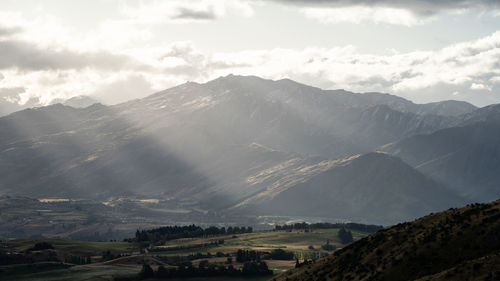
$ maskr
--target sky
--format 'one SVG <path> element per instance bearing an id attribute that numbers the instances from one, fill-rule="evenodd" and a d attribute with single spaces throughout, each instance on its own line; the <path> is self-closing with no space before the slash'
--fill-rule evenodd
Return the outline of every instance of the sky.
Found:
<path id="1" fill-rule="evenodd" d="M 108 104 L 114 104 L 141 97 L 190 81 L 202 83 L 229 74 L 254 75 L 270 79 L 288 78 L 325 89 L 343 89 L 356 92 L 384 92 L 404 97 L 418 103 L 423 103 L 454 99 L 466 101 L 478 106 L 500 103 L 500 0 L 212 0 L 165 0 L 161 1 L 135 0 L 83 0 L 79 1 L 53 0 L 0 0 L 0 101 L 21 105 L 45 105 L 57 100 L 85 94 Z"/>

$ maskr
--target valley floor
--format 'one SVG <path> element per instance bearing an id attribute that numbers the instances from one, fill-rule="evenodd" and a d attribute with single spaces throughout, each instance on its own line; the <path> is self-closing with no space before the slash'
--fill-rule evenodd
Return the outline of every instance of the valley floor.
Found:
<path id="1" fill-rule="evenodd" d="M 0 251 L 3 255 L 20 256 L 30 259 L 35 262 L 4 265 L 0 265 L 0 275 L 2 280 L 55 280 L 113 280 L 117 277 L 136 276 L 140 271 L 143 264 L 149 264 L 154 271 L 160 266 L 171 267 L 186 261 L 196 268 L 202 262 L 212 264 L 225 264 L 230 257 L 234 268 L 241 268 L 244 263 L 236 261 L 236 253 L 239 249 L 264 253 L 277 249 L 292 252 L 301 262 L 305 259 L 314 259 L 330 254 L 320 246 L 328 242 L 338 248 L 344 247 L 338 237 L 338 229 L 316 229 L 312 231 L 299 230 L 261 231 L 232 235 L 215 236 L 206 238 L 186 238 L 169 241 L 163 245 L 142 247 L 138 243 L 126 242 L 89 242 L 59 239 L 37 239 L 11 240 L 0 244 Z M 296 259 L 286 260 L 278 260 L 266 259 L 265 262 L 275 275 L 295 267 Z M 258 276 L 249 278 L 235 277 L 214 277 L 209 280 L 267 280 L 272 276 Z M 34 251 L 30 250 L 35 244 L 45 242 L 51 245 L 53 249 Z M 90 257 L 89 264 L 71 264 L 72 257 Z M 354 240 L 357 240 L 367 235 L 367 233 L 353 231 Z M 212 242 L 221 240 L 225 242 L 216 245 Z M 197 278 L 188 278 L 194 281 L 203 279 Z"/>

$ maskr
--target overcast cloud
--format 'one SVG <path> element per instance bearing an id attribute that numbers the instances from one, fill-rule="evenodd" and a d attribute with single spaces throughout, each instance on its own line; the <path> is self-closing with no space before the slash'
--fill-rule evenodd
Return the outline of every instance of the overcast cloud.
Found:
<path id="1" fill-rule="evenodd" d="M 313 6 L 336 8 L 358 6 L 373 7 L 394 8 L 408 10 L 420 16 L 428 16 L 445 11 L 457 11 L 471 9 L 479 9 L 483 10 L 500 8 L 500 2 L 497 0 L 272 0 L 272 1 L 289 4 L 312 7 Z"/>
<path id="2" fill-rule="evenodd" d="M 140 65 L 131 58 L 126 56 L 112 54 L 105 52 L 80 52 L 57 48 L 42 48 L 28 42 L 12 40 L 0 41 L 0 51 L 2 58 L 0 61 L 0 69 L 15 68 L 22 71 L 27 70 L 50 70 L 78 69 L 91 67 L 106 70 L 116 70 L 133 67 L 140 67 Z"/>

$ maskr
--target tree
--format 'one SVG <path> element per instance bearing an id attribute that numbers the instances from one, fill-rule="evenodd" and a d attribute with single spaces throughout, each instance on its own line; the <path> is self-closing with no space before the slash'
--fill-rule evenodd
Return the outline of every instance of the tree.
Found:
<path id="1" fill-rule="evenodd" d="M 336 247 L 335 245 L 331 245 L 329 240 L 328 238 L 326 244 L 321 246 L 322 248 L 323 249 L 327 251 L 333 251 L 337 248 Z"/>
<path id="2" fill-rule="evenodd" d="M 140 277 L 144 279 L 149 278 L 155 277 L 154 276 L 154 272 L 152 268 L 147 264 L 143 264 L 142 268 L 139 274 Z"/>
<path id="3" fill-rule="evenodd" d="M 338 235 L 338 236 L 342 244 L 347 244 L 353 242 L 353 237 L 351 231 L 347 230 L 343 227 L 339 230 Z"/>

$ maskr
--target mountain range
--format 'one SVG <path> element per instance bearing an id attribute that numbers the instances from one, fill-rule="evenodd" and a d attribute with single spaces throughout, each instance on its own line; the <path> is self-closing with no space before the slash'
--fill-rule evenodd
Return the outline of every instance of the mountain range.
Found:
<path id="1" fill-rule="evenodd" d="M 478 108 L 465 102 L 449 101 L 427 104 L 416 104 L 397 96 L 378 93 L 353 93 L 342 90 L 323 90 L 286 79 L 274 81 L 252 76 L 229 75 L 202 84 L 189 82 L 143 98 L 112 106 L 96 104 L 81 108 L 58 104 L 15 112 L 0 119 L 0 174 L 5 175 L 0 182 L 0 194 L 31 196 L 37 198 L 85 198 L 102 201 L 119 197 L 152 198 L 170 201 L 189 209 L 252 216 L 260 215 L 309 216 L 389 224 L 415 218 L 429 212 L 441 210 L 468 202 L 494 200 L 500 195 L 495 187 L 500 178 L 497 168 L 497 135 L 491 132 L 500 124 L 496 107 Z"/>
<path id="2" fill-rule="evenodd" d="M 19 103 L 19 98 L 16 93 L 22 90 L 17 88 L 9 90 L 3 89 L 3 91 L 0 90 L 0 117 L 10 114 L 14 112 L 29 108 L 35 107 L 39 107 L 44 106 L 38 98 L 32 98 L 22 104 Z M 59 103 L 77 108 L 83 108 L 99 102 L 97 100 L 91 97 L 87 96 L 75 96 L 67 99 L 62 98 L 58 98 L 51 101 L 50 104 L 57 104 Z"/>

